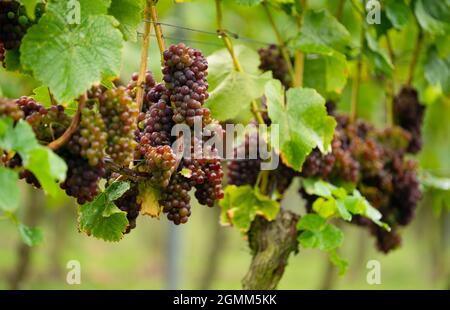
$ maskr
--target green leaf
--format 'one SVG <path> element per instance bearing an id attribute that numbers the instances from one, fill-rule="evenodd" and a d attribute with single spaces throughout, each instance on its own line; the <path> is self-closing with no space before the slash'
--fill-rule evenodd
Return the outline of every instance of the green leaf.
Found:
<path id="1" fill-rule="evenodd" d="M 113 201 L 122 196 L 130 187 L 129 182 L 114 182 L 103 192 L 96 197 L 94 201 L 80 206 L 79 213 L 79 226 L 82 231 L 97 238 L 107 241 L 119 241 L 123 236 L 128 224 L 126 212 L 120 211 L 114 203 Z"/>
<path id="2" fill-rule="evenodd" d="M 303 186 L 308 195 L 314 195 L 327 198 L 332 198 L 333 196 L 333 191 L 337 188 L 333 185 L 325 181 L 311 178 L 308 178 L 303 180 Z"/>
<path id="3" fill-rule="evenodd" d="M 14 212 L 18 207 L 20 203 L 20 193 L 18 185 L 17 186 L 18 180 L 18 173 L 10 169 L 5 168 L 0 166 L 0 210 L 7 212 Z"/>
<path id="4" fill-rule="evenodd" d="M 19 222 L 18 227 L 19 233 L 24 243 L 28 245 L 29 246 L 36 246 L 42 243 L 44 239 L 43 232 L 38 228 L 31 228 Z"/>
<path id="5" fill-rule="evenodd" d="M 445 178 L 436 176 L 429 173 L 421 173 L 420 178 L 421 183 L 424 187 L 434 189 L 445 191 L 450 191 L 450 178 Z"/>
<path id="6" fill-rule="evenodd" d="M 410 12 L 411 12 L 407 4 L 402 0 L 388 0 L 385 2 L 385 6 L 386 14 L 388 18 L 396 29 L 401 29 L 408 21 L 410 16 Z"/>
<path id="7" fill-rule="evenodd" d="M 415 3 L 414 12 L 421 27 L 428 32 L 432 34 L 439 35 L 443 35 L 447 33 L 450 29 L 450 24 L 449 22 L 450 18 L 449 14 L 450 10 L 450 2 L 446 0 L 445 1 L 439 0 L 435 1 L 431 0 L 423 1 L 425 0 L 416 0 Z"/>
<path id="8" fill-rule="evenodd" d="M 25 71 L 21 65 L 20 60 L 20 54 L 19 50 L 15 49 L 17 50 L 10 50 L 6 51 L 5 58 L 6 69 L 9 71 L 14 72 L 24 72 L 25 74 Z"/>
<path id="9" fill-rule="evenodd" d="M 320 55 L 312 57 L 307 57 L 305 60 L 304 75 L 308 77 L 305 81 L 304 86 L 307 87 L 316 89 L 321 95 L 325 96 L 329 93 L 335 93 L 340 94 L 345 86 L 348 78 L 349 71 L 347 62 L 345 56 L 339 53 L 335 53 L 330 56 L 324 55 Z"/>
<path id="10" fill-rule="evenodd" d="M 300 218 L 299 222 L 297 224 L 297 230 L 305 230 L 315 232 L 322 230 L 322 229 L 326 223 L 326 220 L 320 216 L 316 214 L 310 213 L 312 214 L 307 214 Z"/>
<path id="11" fill-rule="evenodd" d="M 30 97 L 32 98 L 36 101 L 40 103 L 44 106 L 46 107 L 50 107 L 52 105 L 52 101 L 50 95 L 48 87 L 44 85 L 34 89 L 33 91 L 33 95 Z"/>
<path id="12" fill-rule="evenodd" d="M 331 217 L 336 214 L 337 208 L 336 201 L 334 198 L 328 199 L 318 198 L 313 204 L 313 209 L 317 214 L 326 219 Z"/>
<path id="13" fill-rule="evenodd" d="M 57 194 L 59 190 L 58 180 L 60 182 L 65 180 L 67 170 L 67 166 L 64 160 L 57 155 L 51 150 L 45 147 L 41 146 L 35 148 L 28 153 L 28 157 L 23 160 L 24 167 L 29 170 L 35 175 L 45 192 L 53 196 Z"/>
<path id="14" fill-rule="evenodd" d="M 247 6 L 255 6 L 261 3 L 264 0 L 235 0 L 237 4 Z"/>
<path id="15" fill-rule="evenodd" d="M 225 48 L 217 51 L 207 57 L 208 65 L 208 81 L 211 92 L 220 82 L 234 70 L 233 61 L 227 49 Z M 260 62 L 258 53 L 254 49 L 241 45 L 234 46 L 235 55 L 242 67 L 244 72 L 253 75 L 258 75 L 260 72 L 259 68 Z"/>
<path id="16" fill-rule="evenodd" d="M 385 74 L 391 77 L 393 70 L 393 65 L 386 52 L 379 45 L 375 38 L 373 38 L 367 31 L 366 36 L 366 48 L 364 48 L 364 54 L 368 59 L 370 63 L 374 66 L 376 70 Z"/>
<path id="17" fill-rule="evenodd" d="M 137 39 L 137 29 L 142 20 L 143 11 L 145 2 L 142 0 L 113 0 L 109 9 L 109 14 L 115 17 L 120 23 L 119 28 L 123 34 L 125 40 L 135 42 Z"/>
<path id="18" fill-rule="evenodd" d="M 450 53 L 446 59 L 442 59 L 439 54 L 435 46 L 431 46 L 428 51 L 424 66 L 425 77 L 429 83 L 435 86 L 439 86 L 446 95 L 450 94 Z"/>
<path id="19" fill-rule="evenodd" d="M 82 18 L 84 17 L 82 16 L 107 14 L 108 8 L 111 4 L 111 0 L 98 0 L 94 1 L 90 0 L 76 0 L 80 2 L 81 14 L 81 18 Z"/>
<path id="20" fill-rule="evenodd" d="M 212 116 L 219 121 L 238 119 L 242 119 L 243 114 L 248 116 L 247 121 L 251 118 L 250 109 L 250 105 L 251 101 L 261 97 L 264 93 L 265 84 L 272 79 L 271 73 L 267 72 L 261 75 L 255 75 L 242 72 L 233 71 L 229 72 L 211 93 L 206 105 L 211 111 Z"/>
<path id="21" fill-rule="evenodd" d="M 280 153 L 282 161 L 288 166 L 295 170 L 300 171 L 306 156 L 317 146 L 323 154 L 328 151 L 334 132 L 336 122 L 333 117 L 329 116 L 325 107 L 325 99 L 318 94 L 314 89 L 304 88 L 291 88 L 286 93 L 286 98 L 287 102 L 285 102 L 284 92 L 279 81 L 271 81 L 265 86 L 269 117 L 272 121 L 272 127 L 278 124 L 280 133 L 278 137 L 279 141 L 273 141 L 275 146 Z"/>
<path id="22" fill-rule="evenodd" d="M 307 214 L 301 218 L 297 224 L 297 230 L 302 231 L 298 238 L 301 245 L 306 248 L 318 248 L 322 250 L 327 251 L 333 250 L 341 246 L 343 239 L 343 232 L 338 228 L 334 225 L 326 223 L 326 220 L 322 217 L 316 214 Z"/>
<path id="23" fill-rule="evenodd" d="M 334 225 L 330 224 L 326 224 L 322 231 L 318 234 L 318 236 L 320 244 L 319 248 L 322 250 L 327 251 L 333 250 L 341 246 L 344 238 L 344 234 L 343 233 L 339 228 Z"/>
<path id="24" fill-rule="evenodd" d="M 333 251 L 329 251 L 329 258 L 332 264 L 339 268 L 339 275 L 343 275 L 347 272 L 348 268 L 349 265 L 347 261 L 341 257 L 339 255 L 336 250 L 331 250 Z"/>
<path id="25" fill-rule="evenodd" d="M 35 8 L 38 1 L 39 0 L 21 0 L 21 2 L 25 7 L 27 14 L 27 15 L 33 19 L 34 19 L 35 15 Z"/>
<path id="26" fill-rule="evenodd" d="M 12 119 L 8 118 L 0 118 L 0 123 L 3 128 L 0 132 L 0 148 L 4 150 L 10 151 L 14 151 L 18 152 L 23 159 L 27 159 L 30 151 L 38 147 L 39 145 L 35 138 L 34 133 L 30 125 L 26 121 L 21 120 L 14 126 Z"/>
<path id="27" fill-rule="evenodd" d="M 299 49 L 306 53 L 311 53 L 327 55 L 332 55 L 337 51 L 343 53 L 347 51 L 350 46 L 351 40 L 351 36 L 347 29 L 334 17 L 327 11 L 323 10 L 317 11 L 311 10 L 307 10 L 305 14 L 303 26 L 299 34 L 291 41 L 289 46 L 293 49 Z"/>
<path id="28" fill-rule="evenodd" d="M 30 69 L 36 78 L 44 84 L 49 86 L 58 102 L 67 102 L 80 95 L 89 88 L 92 84 L 100 82 L 102 75 L 117 75 L 119 71 L 121 62 L 121 51 L 123 43 L 122 36 L 119 30 L 115 26 L 119 25 L 112 16 L 83 14 L 84 2 L 82 4 L 81 24 L 77 25 L 68 25 L 66 18 L 66 3 L 61 1 L 56 3 L 50 3 L 48 11 L 40 20 L 38 24 L 31 27 L 23 39 L 21 46 L 21 62 L 25 69 Z M 103 11 L 96 4 L 93 10 Z M 96 3 L 99 1 L 87 1 L 86 3 Z"/>
<path id="29" fill-rule="evenodd" d="M 257 215 L 262 216 L 269 220 L 274 220 L 279 211 L 280 207 L 279 203 L 260 193 L 251 186 L 242 186 L 228 185 L 225 190 L 225 197 L 219 203 L 221 210 L 221 223 L 224 225 L 233 225 L 244 233 L 250 229 L 251 224 Z"/>

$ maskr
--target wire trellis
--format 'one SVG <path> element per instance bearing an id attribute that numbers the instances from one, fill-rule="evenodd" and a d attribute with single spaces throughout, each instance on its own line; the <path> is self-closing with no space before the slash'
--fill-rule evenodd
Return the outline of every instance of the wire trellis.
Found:
<path id="1" fill-rule="evenodd" d="M 172 24 L 164 22 L 156 22 L 149 20 L 144 19 L 143 22 L 156 24 L 181 30 L 193 32 L 210 35 L 220 39 L 222 34 L 218 31 L 210 31 L 201 29 L 197 29 L 189 27 Z M 247 37 L 241 36 L 239 34 L 232 32 L 228 30 L 223 30 L 223 33 L 229 36 L 234 39 L 240 40 L 260 45 L 276 45 L 276 44 L 255 39 Z M 224 46 L 221 44 L 205 41 L 195 41 L 183 38 L 184 39 L 183 40 L 187 42 L 191 41 L 193 43 L 204 44 L 209 45 L 220 46 Z M 180 40 L 181 38 L 172 37 L 173 40 Z M 166 39 L 171 40 L 171 37 L 164 36 Z M 141 36 L 143 34 L 138 32 Z"/>

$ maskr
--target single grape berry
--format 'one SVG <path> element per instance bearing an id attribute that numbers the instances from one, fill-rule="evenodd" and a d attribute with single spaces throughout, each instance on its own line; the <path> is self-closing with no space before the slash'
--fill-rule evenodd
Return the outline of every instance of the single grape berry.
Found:
<path id="1" fill-rule="evenodd" d="M 116 163 L 126 166 L 133 160 L 134 151 L 137 144 L 135 140 L 135 133 L 137 129 L 137 120 L 139 113 L 135 103 L 131 99 L 128 95 L 125 88 L 119 86 L 118 88 L 105 91 L 99 98 L 100 105 L 99 109 L 106 127 L 108 138 L 106 152 Z"/>

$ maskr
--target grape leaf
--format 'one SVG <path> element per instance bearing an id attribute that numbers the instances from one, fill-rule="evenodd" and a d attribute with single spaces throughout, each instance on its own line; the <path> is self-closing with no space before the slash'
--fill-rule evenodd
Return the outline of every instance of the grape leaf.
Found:
<path id="1" fill-rule="evenodd" d="M 38 87 L 33 90 L 33 95 L 31 96 L 30 97 L 41 104 L 45 107 L 49 107 L 52 105 L 52 101 L 50 95 L 49 90 L 47 86 L 43 85 L 43 86 Z"/>
<path id="2" fill-rule="evenodd" d="M 161 194 L 159 190 L 150 182 L 140 182 L 139 185 L 139 194 L 136 201 L 142 205 L 141 210 L 142 215 L 148 215 L 151 217 L 155 217 L 159 218 L 163 208 L 159 203 L 159 201 Z"/>
<path id="3" fill-rule="evenodd" d="M 232 59 L 227 49 L 224 48 L 217 51 L 207 57 L 208 67 L 208 82 L 210 89 L 210 91 L 216 88 L 216 87 L 230 72 L 235 70 L 234 68 Z M 236 45 L 234 48 L 235 55 L 242 67 L 243 71 L 249 74 L 256 75 L 260 73 L 259 67 L 260 63 L 258 53 L 254 50 L 242 45 Z"/>
<path id="4" fill-rule="evenodd" d="M 205 106 L 209 108 L 213 117 L 220 121 L 241 119 L 243 122 L 247 122 L 251 119 L 250 108 L 251 101 L 261 97 L 264 93 L 264 89 L 265 85 L 268 81 L 273 80 L 270 72 L 267 72 L 261 75 L 256 75 L 232 70 L 217 86 L 216 88 L 211 91 L 210 96 Z M 243 115 L 247 116 L 244 119 Z"/>
<path id="5" fill-rule="evenodd" d="M 144 8 L 144 0 L 112 0 L 112 2 L 108 12 L 117 19 L 120 23 L 119 28 L 123 34 L 125 40 L 135 42 L 137 39 L 137 29 L 142 20 L 142 16 Z"/>
<path id="6" fill-rule="evenodd" d="M 306 157 L 316 146 L 323 152 L 327 152 L 330 146 L 336 124 L 334 118 L 328 115 L 325 106 L 325 101 L 314 89 L 304 88 L 291 88 L 286 93 L 286 103 L 283 90 L 279 81 L 272 81 L 266 84 L 265 93 L 267 98 L 268 112 L 273 126 L 278 125 L 280 130 L 279 141 L 272 141 L 274 146 L 280 153 L 282 161 L 288 166 L 295 170 L 300 171 Z"/>
<path id="7" fill-rule="evenodd" d="M 450 8 L 449 10 L 450 3 L 447 1 L 438 0 L 438 1 L 427 0 L 426 3 L 422 0 L 417 0 L 413 3 L 415 3 L 414 12 L 421 27 L 428 32 L 432 34 L 439 35 L 443 35 L 450 31 L 450 22 L 449 24 L 450 16 L 449 17 Z"/>
<path id="8" fill-rule="evenodd" d="M 389 0 L 385 2 L 385 9 L 387 17 L 391 22 L 393 26 L 397 29 L 401 29 L 408 21 L 410 16 L 410 10 L 407 4 L 402 0 Z"/>
<path id="9" fill-rule="evenodd" d="M 40 20 L 38 24 L 31 27 L 23 39 L 21 47 L 21 64 L 27 69 L 31 70 L 36 78 L 44 84 L 49 86 L 58 102 L 67 102 L 83 93 L 94 83 L 100 82 L 103 74 L 116 76 L 119 71 L 121 62 L 121 51 L 123 43 L 121 32 L 115 27 L 119 24 L 112 16 L 83 14 L 79 25 L 69 25 L 66 19 L 66 12 L 65 3 L 61 2 L 50 3 L 48 10 Z"/>
<path id="10" fill-rule="evenodd" d="M 34 19 L 35 15 L 35 7 L 38 0 L 21 0 L 21 2 L 25 7 L 27 14 L 27 15 L 33 19 Z"/>
<path id="11" fill-rule="evenodd" d="M 25 159 L 23 159 L 23 165 L 35 175 L 45 192 L 53 196 L 59 192 L 59 186 L 55 181 L 64 181 L 67 170 L 67 166 L 64 160 L 58 156 L 51 150 L 43 146 L 39 146 L 30 151 Z"/>
<path id="12" fill-rule="evenodd" d="M 17 185 L 18 181 L 18 173 L 10 169 L 5 168 L 0 166 L 0 210 L 10 212 L 14 212 L 18 207 L 20 203 L 20 193 L 19 189 Z"/>
<path id="13" fill-rule="evenodd" d="M 337 267 L 338 267 L 339 271 L 339 275 L 343 275 L 347 272 L 349 265 L 347 261 L 338 255 L 337 250 L 332 250 L 330 251 L 329 252 L 329 258 L 331 263 Z"/>
<path id="14" fill-rule="evenodd" d="M 425 77 L 429 83 L 435 86 L 439 86 L 446 95 L 450 94 L 450 53 L 446 59 L 442 59 L 439 55 L 437 50 L 435 46 L 431 46 L 428 51 L 424 66 Z"/>
<path id="15" fill-rule="evenodd" d="M 92 15 L 107 14 L 108 8 L 111 4 L 111 0 L 98 0 L 94 1 L 90 0 L 76 0 L 80 3 L 81 13 L 82 19 L 84 15 L 85 16 Z M 70 7 L 69 6 L 68 4 L 66 8 Z"/>
<path id="16" fill-rule="evenodd" d="M 9 71 L 16 72 L 14 71 L 20 72 L 27 73 L 23 68 L 21 65 L 20 60 L 20 54 L 19 50 L 15 49 L 16 50 L 10 50 L 6 51 L 5 58 L 6 69 Z"/>
<path id="17" fill-rule="evenodd" d="M 426 188 L 436 189 L 444 191 L 450 191 L 450 178 L 446 178 L 440 177 L 433 175 L 428 172 L 424 172 L 420 174 L 420 181 L 422 185 Z"/>
<path id="18" fill-rule="evenodd" d="M 334 17 L 328 12 L 324 10 L 317 11 L 313 10 L 307 10 L 304 17 L 304 22 L 300 33 L 289 42 L 289 47 L 295 50 L 299 49 L 306 53 L 313 53 L 327 55 L 332 55 L 337 51 L 344 54 L 351 46 L 351 36 L 347 29 Z"/>
<path id="19" fill-rule="evenodd" d="M 130 184 L 127 182 L 117 182 L 119 181 L 113 183 L 100 194 L 91 202 L 80 206 L 79 213 L 79 224 L 80 230 L 84 231 L 87 234 L 106 241 L 118 241 L 122 238 L 128 224 L 126 212 L 120 211 L 114 203 L 114 201 L 120 197 L 130 188 Z"/>
<path id="20" fill-rule="evenodd" d="M 377 71 L 381 72 L 391 77 L 393 70 L 393 65 L 389 57 L 385 51 L 381 48 L 376 40 L 367 32 L 366 35 L 364 54 Z"/>
<path id="21" fill-rule="evenodd" d="M 319 248 L 320 250 L 329 251 L 333 250 L 341 246 L 343 241 L 343 232 L 338 228 L 334 225 L 327 223 L 325 219 L 316 214 L 307 214 L 302 217 L 297 224 L 297 230 L 301 232 L 298 238 L 299 243 L 306 248 Z"/>
<path id="22" fill-rule="evenodd" d="M 42 243 L 44 239 L 43 232 L 38 228 L 32 228 L 25 225 L 19 222 L 18 227 L 19 233 L 24 243 L 28 245 L 29 246 L 36 246 Z"/>
<path id="23" fill-rule="evenodd" d="M 270 198 L 259 193 L 257 189 L 247 185 L 243 186 L 228 185 L 225 190 L 225 197 L 219 203 L 221 210 L 221 225 L 233 225 L 244 233 L 250 229 L 251 224 L 257 215 L 260 215 L 269 220 L 275 219 L 280 209 L 279 203 L 270 199 Z"/>
<path id="24" fill-rule="evenodd" d="M 25 160 L 29 157 L 29 153 L 34 149 L 40 146 L 39 145 L 34 135 L 34 133 L 30 125 L 26 122 L 21 120 L 14 126 L 12 119 L 8 118 L 0 118 L 0 122 L 2 125 L 3 129 L 0 133 L 0 148 L 4 150 L 11 151 L 15 151 L 19 153 L 21 157 Z"/>
<path id="25" fill-rule="evenodd" d="M 305 59 L 304 72 L 304 76 L 308 77 L 305 81 L 304 86 L 307 87 L 316 89 L 321 95 L 326 96 L 330 93 L 335 93 L 340 94 L 345 86 L 347 82 L 349 70 L 345 56 L 339 53 L 335 53 L 331 56 L 323 55 L 314 55 L 314 57 L 308 57 Z"/>

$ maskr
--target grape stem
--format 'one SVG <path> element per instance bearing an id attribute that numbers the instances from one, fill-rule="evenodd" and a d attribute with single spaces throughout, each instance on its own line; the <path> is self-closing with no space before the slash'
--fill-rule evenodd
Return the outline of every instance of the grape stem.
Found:
<path id="1" fill-rule="evenodd" d="M 294 71 L 293 65 L 291 60 L 285 43 L 278 28 L 268 7 L 266 3 L 264 1 L 262 4 L 265 10 L 270 23 L 275 33 L 280 49 L 282 55 L 286 63 L 291 80 L 292 86 L 295 86 L 296 80 L 296 75 Z"/>
<path id="2" fill-rule="evenodd" d="M 87 98 L 86 94 L 83 94 L 78 100 L 78 105 L 77 110 L 73 118 L 72 119 L 71 123 L 65 132 L 57 139 L 48 144 L 48 147 L 53 150 L 57 150 L 58 149 L 67 143 L 73 134 L 77 130 L 81 117 L 81 112 L 85 105 Z"/>
<path id="3" fill-rule="evenodd" d="M 223 40 L 224 44 L 228 51 L 232 59 L 235 70 L 239 72 L 244 72 L 244 71 L 238 59 L 235 54 L 232 42 L 223 27 L 223 20 L 222 16 L 221 0 L 215 0 L 216 6 L 216 10 L 217 32 L 219 36 Z M 255 118 L 259 124 L 264 124 L 264 120 L 262 116 L 258 111 L 258 105 L 254 99 L 251 103 L 251 111 Z"/>
<path id="4" fill-rule="evenodd" d="M 47 87 L 50 100 L 52 105 L 57 105 L 57 103 L 49 87 Z"/>
<path id="5" fill-rule="evenodd" d="M 295 68 L 295 72 L 294 87 L 303 87 L 304 65 L 304 61 L 305 57 L 304 53 L 300 50 L 295 51 L 295 62 L 294 66 Z M 297 19 L 298 31 L 299 34 L 303 25 L 304 15 L 305 12 L 307 7 L 307 0 L 297 0 L 302 9 Z"/>
<path id="6" fill-rule="evenodd" d="M 336 11 L 336 19 L 340 22 L 342 18 L 344 6 L 345 4 L 345 0 L 339 0 L 338 5 Z"/>
<path id="7" fill-rule="evenodd" d="M 150 0 L 151 5 L 150 8 L 150 13 L 156 35 L 157 40 L 159 49 L 160 51 L 161 62 L 161 66 L 165 65 L 164 64 L 164 58 L 163 54 L 166 48 L 165 47 L 165 43 L 160 23 L 158 21 L 158 17 L 156 7 L 156 1 L 152 0 Z"/>
<path id="8" fill-rule="evenodd" d="M 113 172 L 119 173 L 121 176 L 125 176 L 131 179 L 135 180 L 139 178 L 147 178 L 151 177 L 151 173 L 141 172 L 125 167 L 122 166 L 116 163 L 110 158 L 106 157 L 105 159 L 105 163 L 108 168 L 109 169 Z"/>
<path id="9" fill-rule="evenodd" d="M 141 51 L 141 55 L 139 73 L 137 84 L 138 86 L 136 96 L 136 101 L 139 111 L 141 111 L 143 103 L 145 79 L 147 68 L 147 64 L 149 45 L 150 39 L 151 27 L 150 23 L 145 23 L 144 26 L 143 42 Z M 149 1 L 146 1 L 146 5 L 144 11 L 145 20 L 150 18 L 150 8 Z"/>
<path id="10" fill-rule="evenodd" d="M 359 98 L 361 78 L 362 64 L 362 57 L 364 48 L 365 40 L 365 28 L 363 27 L 361 28 L 360 41 L 361 46 L 360 48 L 360 52 L 358 56 L 356 68 L 356 73 L 352 83 L 351 109 L 350 116 L 350 121 L 355 121 L 357 116 L 357 109 Z"/>
<path id="11" fill-rule="evenodd" d="M 417 38 L 412 57 L 411 62 L 409 68 L 409 72 L 407 82 L 406 81 L 407 86 L 411 86 L 414 75 L 415 69 L 419 56 L 423 40 L 423 33 L 420 27 L 421 26 L 417 26 L 419 27 Z"/>

